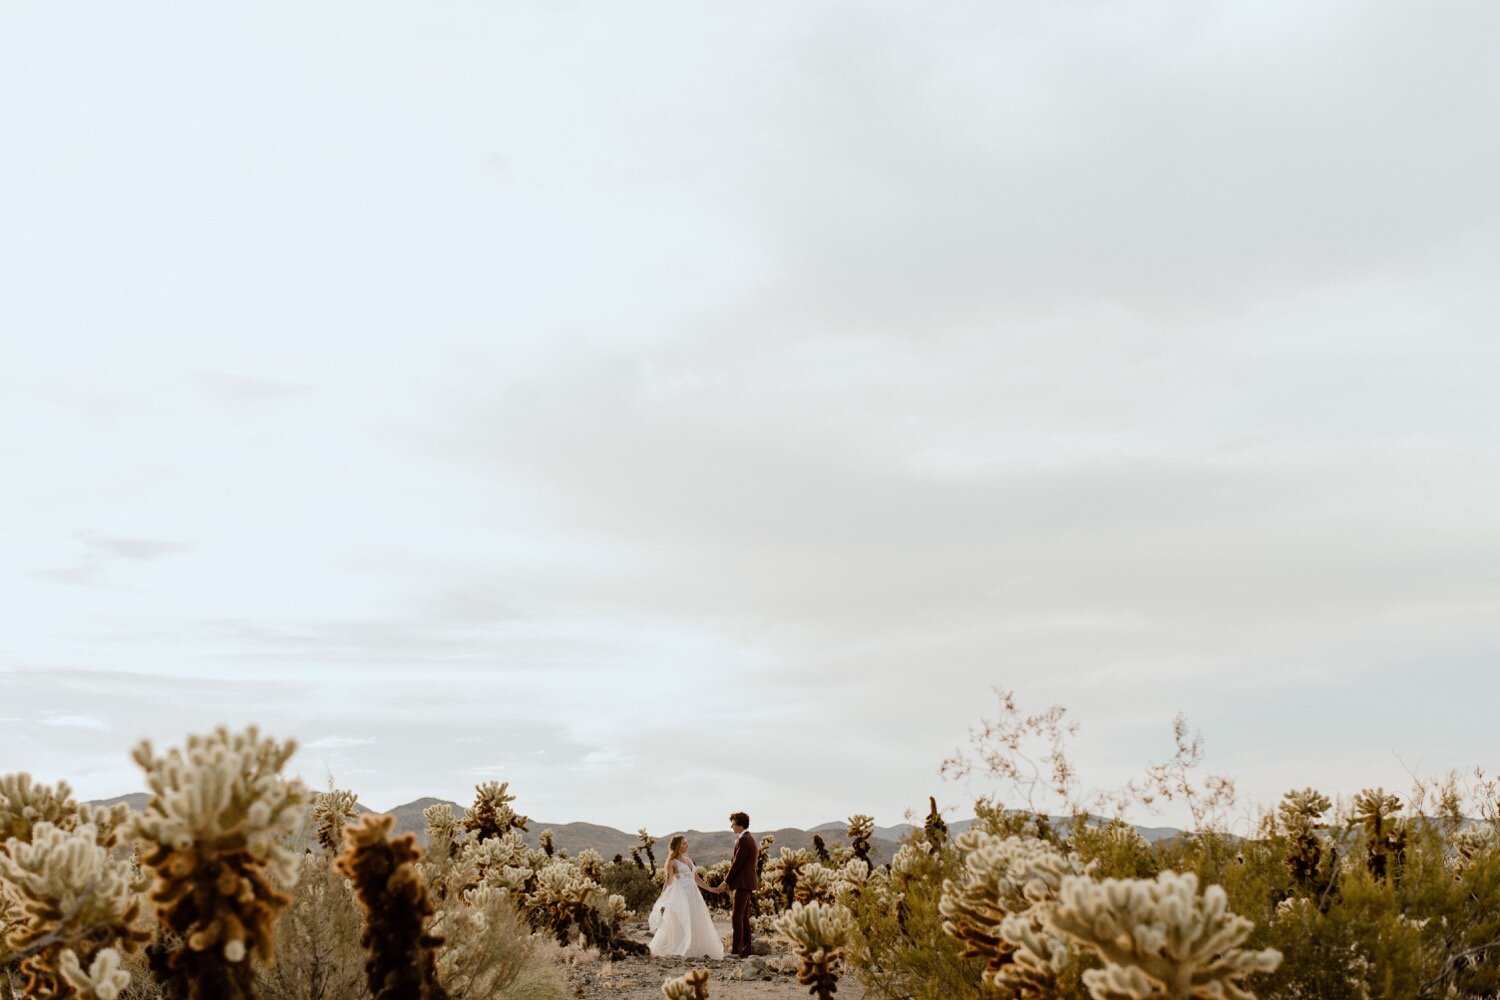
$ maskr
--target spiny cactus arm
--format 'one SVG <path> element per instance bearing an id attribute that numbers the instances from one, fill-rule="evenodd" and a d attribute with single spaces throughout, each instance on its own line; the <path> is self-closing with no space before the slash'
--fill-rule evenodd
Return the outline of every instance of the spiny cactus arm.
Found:
<path id="1" fill-rule="evenodd" d="M 78 1000 L 116 1000 L 131 983 L 131 975 L 121 967 L 121 955 L 113 949 L 106 948 L 97 953 L 88 969 L 84 969 L 76 953 L 69 949 L 60 953 L 59 970 L 62 979 L 75 990 Z"/>
<path id="2" fill-rule="evenodd" d="M 1060 899 L 1048 918 L 1053 928 L 1093 952 L 1109 966 L 1134 968 L 1159 986 L 1161 996 L 1179 1000 L 1201 997 L 1228 1000 L 1254 1000 L 1238 981 L 1251 973 L 1275 971 L 1282 957 L 1276 950 L 1250 951 L 1240 948 L 1253 929 L 1253 922 L 1229 912 L 1223 888 L 1214 885 L 1200 897 L 1196 875 L 1166 871 L 1152 881 L 1108 879 L 1101 883 L 1078 875 L 1064 880 Z M 1094 977 L 1103 989 L 1125 990 L 1124 974 L 1112 974 L 1106 978 Z M 1129 984 L 1139 980 L 1131 973 Z"/>
<path id="3" fill-rule="evenodd" d="M 696 968 L 679 977 L 665 981 L 662 986 L 662 993 L 665 1000 L 708 1000 L 709 995 L 708 986 L 710 975 L 708 968 Z"/>

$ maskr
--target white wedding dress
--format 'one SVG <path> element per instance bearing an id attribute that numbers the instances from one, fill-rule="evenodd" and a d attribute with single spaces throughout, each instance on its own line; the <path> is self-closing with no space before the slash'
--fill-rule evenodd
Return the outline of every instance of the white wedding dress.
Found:
<path id="1" fill-rule="evenodd" d="M 695 883 L 693 868 L 678 858 L 668 863 L 676 870 L 676 876 L 666 887 L 652 908 L 648 925 L 654 935 L 649 944 L 650 954 L 661 957 L 706 957 L 719 960 L 724 954 L 723 943 L 700 891 Z"/>

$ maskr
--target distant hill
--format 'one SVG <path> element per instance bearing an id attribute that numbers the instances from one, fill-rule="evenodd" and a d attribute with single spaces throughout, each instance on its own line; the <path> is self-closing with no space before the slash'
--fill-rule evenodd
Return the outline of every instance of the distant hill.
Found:
<path id="1" fill-rule="evenodd" d="M 523 838 L 530 846 L 537 846 L 541 831 L 552 829 L 556 847 L 574 856 L 586 849 L 593 848 L 609 862 L 617 853 L 628 859 L 638 836 L 606 826 L 582 822 L 552 823 L 532 819 Z M 655 851 L 658 862 L 665 858 L 669 837 L 678 832 L 687 835 L 689 851 L 696 863 L 708 866 L 728 858 L 733 848 L 734 834 L 728 831 L 685 831 L 652 832 L 657 841 Z M 770 850 L 773 856 L 781 847 L 812 849 L 813 834 L 821 834 L 828 846 L 847 845 L 844 821 L 823 823 L 808 830 L 793 828 L 753 831 L 762 842 L 768 833 L 775 838 Z M 425 841 L 427 826 L 422 812 L 431 805 L 447 802 L 460 820 L 467 814 L 465 808 L 454 802 L 433 797 L 423 797 L 388 810 L 396 818 L 395 832 L 412 832 Z M 904 822 L 890 827 L 877 827 L 871 842 L 872 856 L 878 865 L 890 861 L 902 839 L 921 828 Z M 149 800 L 148 793 L 134 793 L 94 802 L 97 806 L 124 803 L 133 810 L 141 810 Z M 1136 830 L 1150 843 L 1170 838 L 1181 832 L 1174 828 L 1136 826 Z M 949 821 L 950 832 L 955 836 L 972 827 L 975 819 Z M 1069 820 L 1053 816 L 1054 824 L 1065 829 Z M 356 807 L 361 814 L 375 811 L 361 804 Z"/>

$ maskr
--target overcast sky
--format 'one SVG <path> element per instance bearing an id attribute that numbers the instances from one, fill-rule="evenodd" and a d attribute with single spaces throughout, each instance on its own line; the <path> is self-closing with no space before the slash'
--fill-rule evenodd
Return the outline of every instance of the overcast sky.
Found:
<path id="1" fill-rule="evenodd" d="M 1108 785 L 1167 755 L 1178 710 L 1205 732 L 1210 764 L 1267 804 L 1289 787 L 1407 786 L 1406 770 L 1497 765 L 1494 718 L 1500 687 L 1500 182 L 1500 9 L 1491 3 L 753 3 L 79 3 L 15 0 L 0 6 L 0 765 L 101 796 L 140 789 L 129 748 L 230 722 L 299 738 L 302 777 L 353 788 L 375 808 L 430 794 L 468 801 L 478 780 L 510 779 L 524 810 L 545 820 L 716 829 L 738 807 L 764 827 L 874 813 L 884 825 L 933 793 L 958 816 L 981 785 L 943 784 L 937 767 L 1008 686 L 1031 708 L 1062 701 L 1082 725 L 1077 760 L 1087 782 Z"/>

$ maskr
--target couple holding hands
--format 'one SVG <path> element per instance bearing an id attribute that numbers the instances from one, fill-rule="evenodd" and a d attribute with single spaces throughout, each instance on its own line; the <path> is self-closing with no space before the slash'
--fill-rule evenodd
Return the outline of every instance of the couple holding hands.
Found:
<path id="1" fill-rule="evenodd" d="M 697 876 L 691 859 L 687 857 L 686 838 L 680 834 L 670 838 L 663 891 L 651 910 L 648 927 L 654 935 L 649 945 L 650 954 L 662 957 L 703 957 L 718 959 L 724 957 L 724 948 L 702 894 L 733 892 L 732 921 L 733 933 L 732 954 L 743 958 L 751 954 L 750 920 L 754 894 L 758 880 L 758 843 L 748 831 L 750 817 L 742 811 L 730 815 L 731 828 L 737 835 L 728 873 L 720 886 L 710 887 Z"/>

